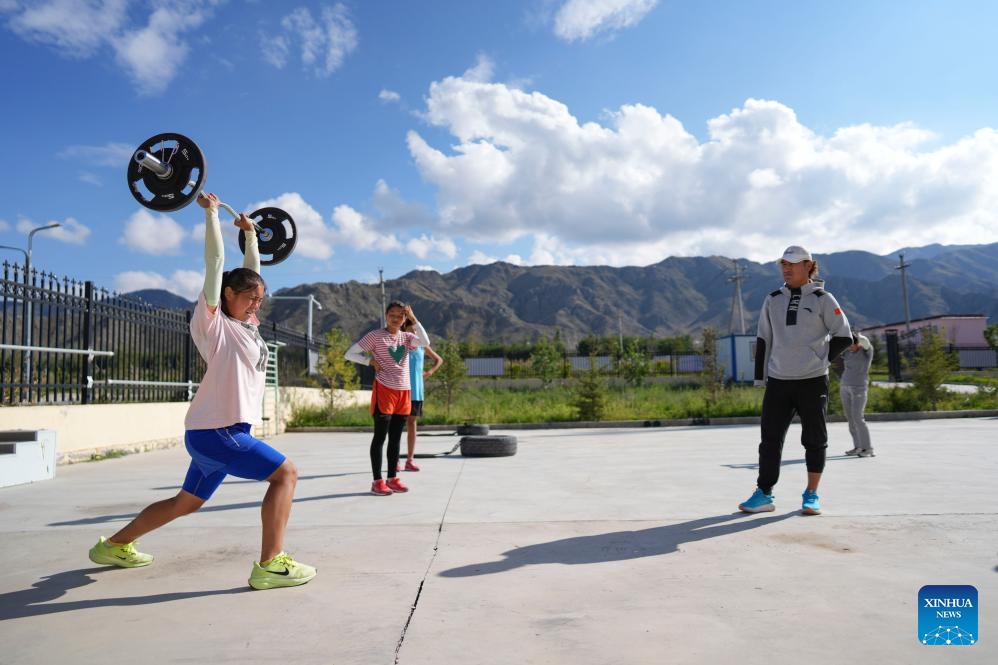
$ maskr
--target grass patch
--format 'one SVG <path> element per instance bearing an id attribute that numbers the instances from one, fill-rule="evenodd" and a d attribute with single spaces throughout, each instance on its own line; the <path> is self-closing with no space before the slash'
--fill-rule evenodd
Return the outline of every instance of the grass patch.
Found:
<path id="1" fill-rule="evenodd" d="M 129 451 L 117 449 L 113 449 L 105 451 L 92 453 L 86 461 L 91 462 L 95 462 L 110 459 L 120 458 L 129 455 Z"/>
<path id="2" fill-rule="evenodd" d="M 429 425 L 457 425 L 465 423 L 512 424 L 580 421 L 574 402 L 573 385 L 563 382 L 544 388 L 533 382 L 500 384 L 486 382 L 470 382 L 462 388 L 448 414 L 442 399 L 431 393 L 426 400 L 420 422 Z M 602 419 L 610 421 L 632 421 L 760 416 L 763 392 L 761 388 L 742 386 L 726 387 L 714 404 L 708 403 L 708 391 L 688 381 L 635 386 L 612 384 L 607 388 L 607 405 Z M 371 427 L 371 418 L 368 404 L 337 410 L 312 406 L 296 408 L 289 422 L 289 427 Z M 931 410 L 912 388 L 870 386 L 867 413 L 910 412 Z M 981 410 L 998 410 L 998 387 L 985 377 L 976 376 L 979 392 L 970 394 L 945 392 L 936 409 L 942 411 Z M 830 391 L 829 415 L 842 415 L 837 381 L 833 381 Z"/>

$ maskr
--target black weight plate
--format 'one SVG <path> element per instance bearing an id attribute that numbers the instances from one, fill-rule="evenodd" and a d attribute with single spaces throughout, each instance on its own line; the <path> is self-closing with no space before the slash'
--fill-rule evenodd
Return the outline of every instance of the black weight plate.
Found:
<path id="1" fill-rule="evenodd" d="M 284 210 L 274 207 L 264 207 L 248 215 L 258 228 L 257 234 L 258 246 L 261 259 L 261 265 L 273 265 L 284 261 L 293 251 L 297 241 L 297 235 L 296 226 L 292 217 Z M 238 238 L 240 250 L 245 253 L 245 233 L 241 230 Z"/>
<path id="2" fill-rule="evenodd" d="M 147 208 L 160 212 L 176 211 L 190 204 L 201 190 L 206 179 L 206 162 L 202 152 L 195 142 L 183 135 L 175 133 L 163 133 L 154 136 L 143 142 L 136 151 L 145 151 L 172 169 L 166 177 L 161 177 L 132 158 L 129 163 L 127 173 L 129 189 L 136 201 Z"/>

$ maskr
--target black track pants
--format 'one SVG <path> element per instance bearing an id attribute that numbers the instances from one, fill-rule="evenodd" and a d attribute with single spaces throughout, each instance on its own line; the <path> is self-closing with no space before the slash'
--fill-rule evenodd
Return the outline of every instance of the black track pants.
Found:
<path id="1" fill-rule="evenodd" d="M 386 436 L 388 440 L 387 455 L 387 477 L 392 478 L 396 476 L 399 457 L 401 436 L 406 424 L 407 415 L 383 414 L 376 410 L 374 414 L 374 432 L 370 449 L 370 457 L 374 481 L 382 478 L 382 449 Z"/>
<path id="2" fill-rule="evenodd" d="M 802 427 L 801 442 L 805 449 L 805 459 L 807 471 L 820 473 L 824 469 L 827 444 L 826 414 L 828 387 L 828 376 L 820 376 L 815 378 L 799 380 L 783 380 L 771 378 L 767 380 L 763 401 L 761 423 L 761 442 L 759 446 L 759 472 L 757 486 L 769 495 L 779 479 L 783 445 L 787 432 L 795 414 L 799 415 Z"/>

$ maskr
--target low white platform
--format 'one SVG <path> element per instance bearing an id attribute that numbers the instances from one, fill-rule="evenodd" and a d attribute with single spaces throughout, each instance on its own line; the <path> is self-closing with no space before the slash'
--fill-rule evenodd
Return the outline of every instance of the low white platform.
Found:
<path id="1" fill-rule="evenodd" d="M 54 478 L 56 467 L 56 454 L 57 438 L 55 430 L 12 430 L 10 431 L 0 431 L 0 487 L 23 484 Z"/>

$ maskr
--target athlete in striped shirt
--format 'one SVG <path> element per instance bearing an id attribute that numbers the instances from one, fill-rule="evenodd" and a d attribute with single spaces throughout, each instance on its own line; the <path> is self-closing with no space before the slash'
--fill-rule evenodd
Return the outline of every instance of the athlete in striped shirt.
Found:
<path id="1" fill-rule="evenodd" d="M 374 420 L 374 430 L 370 451 L 373 480 L 371 492 L 378 495 L 389 495 L 395 492 L 405 492 L 409 489 L 396 477 L 399 457 L 401 436 L 411 409 L 409 352 L 416 348 L 430 346 L 429 338 L 408 304 L 393 300 L 386 308 L 386 326 L 369 332 L 347 350 L 345 358 L 357 363 L 374 367 L 376 375 L 372 389 L 371 413 Z M 387 481 L 382 477 L 383 447 L 386 437 L 388 441 L 387 458 Z M 400 329 L 407 318 L 412 322 L 414 333 L 406 332 Z"/>

